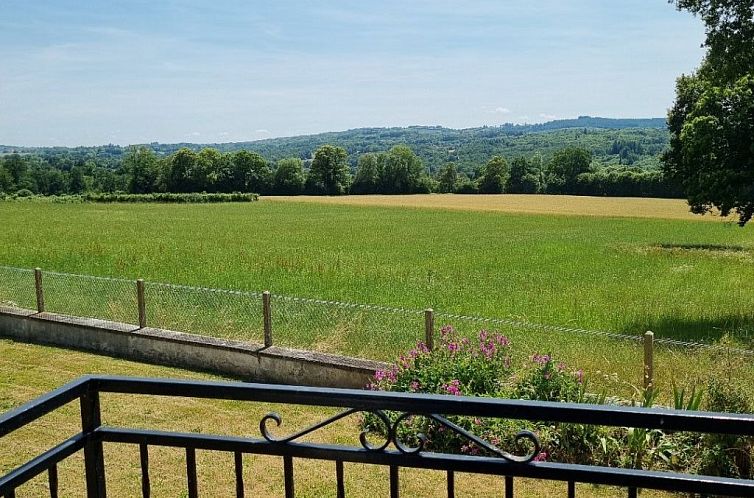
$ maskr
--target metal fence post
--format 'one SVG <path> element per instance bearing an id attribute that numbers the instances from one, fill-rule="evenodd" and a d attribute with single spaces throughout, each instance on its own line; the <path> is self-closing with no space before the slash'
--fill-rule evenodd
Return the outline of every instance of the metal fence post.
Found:
<path id="1" fill-rule="evenodd" d="M 652 331 L 648 331 L 643 335 L 644 355 L 644 366 L 643 370 L 644 388 L 648 389 L 654 386 L 653 365 L 653 341 L 654 335 Z"/>
<path id="2" fill-rule="evenodd" d="M 82 428 L 82 432 L 91 435 L 84 446 L 84 457 L 87 498 L 106 498 L 106 491 L 103 446 L 102 441 L 92 434 L 101 424 L 99 393 L 91 387 L 81 396 L 80 401 Z"/>
<path id="3" fill-rule="evenodd" d="M 44 312 L 45 308 L 43 287 L 42 282 L 42 272 L 41 268 L 34 268 L 35 281 L 36 297 L 37 311 L 40 313 Z"/>
<path id="4" fill-rule="evenodd" d="M 265 347 L 271 347 L 273 344 L 272 334 L 271 311 L 271 306 L 270 291 L 264 291 L 262 295 L 263 299 L 263 307 L 264 329 L 264 343 Z"/>
<path id="5" fill-rule="evenodd" d="M 143 279 L 137 279 L 136 283 L 137 293 L 138 315 L 138 322 L 140 328 L 145 328 L 147 325 L 146 309 L 145 296 L 145 287 Z"/>
<path id="6" fill-rule="evenodd" d="M 430 308 L 425 310 L 424 314 L 425 318 L 425 342 L 427 347 L 430 351 L 434 349 L 434 316 L 433 309 Z"/>

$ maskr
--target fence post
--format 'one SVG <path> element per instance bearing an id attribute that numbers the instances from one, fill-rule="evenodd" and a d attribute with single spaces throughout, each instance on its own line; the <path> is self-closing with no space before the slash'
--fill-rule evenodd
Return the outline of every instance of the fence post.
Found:
<path id="1" fill-rule="evenodd" d="M 137 295 L 138 315 L 138 322 L 140 328 L 145 328 L 147 325 L 146 309 L 145 296 L 145 285 L 143 279 L 137 279 L 136 282 Z"/>
<path id="2" fill-rule="evenodd" d="M 644 373 L 643 371 L 644 388 L 648 389 L 654 386 L 653 367 L 653 341 L 654 335 L 652 331 L 648 331 L 643 335 L 644 355 Z"/>
<path id="3" fill-rule="evenodd" d="M 430 351 L 434 349 L 434 316 L 433 309 L 430 308 L 425 310 L 424 314 L 425 318 L 425 342 L 427 347 Z"/>
<path id="4" fill-rule="evenodd" d="M 42 272 L 41 268 L 35 268 L 34 271 L 35 279 L 36 297 L 37 311 L 40 313 L 44 312 L 45 308 L 43 287 L 42 282 Z"/>
<path id="5" fill-rule="evenodd" d="M 273 345 L 272 335 L 271 312 L 271 308 L 270 291 L 264 291 L 262 295 L 263 299 L 263 306 L 264 328 L 264 343 L 265 347 L 269 347 Z"/>

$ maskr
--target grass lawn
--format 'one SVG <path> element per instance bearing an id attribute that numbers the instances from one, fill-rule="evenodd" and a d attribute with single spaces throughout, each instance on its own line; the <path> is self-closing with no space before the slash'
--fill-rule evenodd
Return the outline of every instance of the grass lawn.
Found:
<path id="1" fill-rule="evenodd" d="M 272 293 L 421 309 L 428 307 L 447 313 L 515 318 L 540 323 L 636 334 L 652 329 L 658 338 L 715 341 L 728 334 L 735 343 L 750 347 L 754 324 L 754 231 L 712 218 L 691 217 L 679 200 L 584 198 L 561 196 L 427 196 L 263 199 L 253 204 L 189 205 L 56 204 L 37 202 L 0 202 L 0 264 L 88 274 L 244 290 L 270 289 Z M 273 326 L 277 343 L 389 360 L 422 336 L 422 316 L 332 308 L 321 304 L 275 301 L 273 305 Z M 158 297 L 147 285 L 150 319 L 165 327 L 259 340 L 262 335 L 258 299 L 178 292 Z M 623 384 L 639 384 L 641 368 L 640 345 L 573 334 L 500 327 L 523 355 L 547 351 L 600 377 L 616 374 Z M 91 313 L 134 322 L 133 286 L 129 284 L 97 284 L 50 276 L 45 277 L 48 310 L 72 313 L 91 305 Z M 668 391 L 670 376 L 685 380 L 720 362 L 715 358 L 702 360 L 692 351 L 665 347 L 658 352 L 658 371 Z M 10 300 L 21 285 L 27 301 L 34 302 L 29 276 L 16 285 L 0 282 L 0 300 Z M 483 325 L 439 314 L 438 323 L 451 322 L 471 334 Z M 540 214 L 512 212 L 532 209 Z"/>
<path id="2" fill-rule="evenodd" d="M 325 409 L 240 402 L 118 395 L 102 395 L 103 423 L 112 425 L 258 437 L 258 421 L 269 411 L 278 411 L 283 417 L 282 429 L 293 430 L 320 420 L 334 411 Z M 65 350 L 0 340 L 0 412 L 21 404 L 66 382 L 86 373 L 208 379 L 215 378 L 208 375 L 142 364 Z M 78 404 L 74 403 L 0 440 L 0 475 L 80 430 Z M 139 450 L 137 446 L 107 443 L 104 448 L 109 496 L 140 496 Z M 186 497 L 184 453 L 180 450 L 154 447 L 150 449 L 150 473 L 153 497 Z M 224 453 L 197 451 L 199 496 L 210 497 L 234 496 L 233 455 Z M 244 460 L 246 496 L 263 497 L 279 497 L 283 494 L 282 458 L 245 455 Z M 335 469 L 333 463 L 294 460 L 297 497 L 335 497 Z M 387 468 L 352 464 L 345 464 L 346 491 L 348 496 L 381 497 L 389 495 Z M 405 469 L 401 472 L 401 495 L 409 497 L 444 496 L 445 475 L 440 472 Z M 59 465 L 60 496 L 84 496 L 83 458 L 80 452 Z M 461 474 L 457 478 L 458 497 L 481 497 L 502 494 L 502 478 Z M 317 441 L 358 445 L 358 421 L 346 420 L 321 432 Z M 541 482 L 522 479 L 516 481 L 516 496 L 547 496 L 566 495 L 566 483 Z M 45 496 L 47 491 L 46 475 L 42 475 L 18 490 L 18 498 Z M 617 496 L 619 490 L 588 485 L 577 485 L 578 496 Z M 641 496 L 663 496 L 646 492 Z"/>

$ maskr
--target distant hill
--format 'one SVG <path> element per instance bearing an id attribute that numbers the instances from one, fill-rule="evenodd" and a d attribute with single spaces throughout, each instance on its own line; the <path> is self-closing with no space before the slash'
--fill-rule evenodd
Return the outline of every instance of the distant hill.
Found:
<path id="1" fill-rule="evenodd" d="M 325 143 L 345 147 L 354 166 L 359 155 L 368 152 L 384 151 L 397 144 L 406 143 L 421 157 L 432 173 L 448 162 L 455 162 L 462 171 L 472 171 L 488 161 L 490 156 L 497 154 L 510 158 L 519 155 L 531 156 L 540 153 L 545 160 L 556 150 L 568 146 L 580 146 L 592 151 L 596 160 L 605 165 L 617 164 L 634 165 L 643 169 L 653 169 L 659 166 L 658 156 L 669 143 L 665 118 L 621 119 L 581 116 L 575 119 L 556 120 L 540 124 L 507 124 L 464 129 L 455 129 L 438 126 L 413 126 L 402 128 L 361 128 L 338 132 L 231 143 L 205 144 L 184 143 L 170 144 L 150 143 L 145 145 L 162 154 L 169 154 L 183 147 L 197 150 L 209 146 L 224 152 L 244 149 L 258 152 L 272 162 L 287 157 L 298 157 L 309 161 L 317 148 Z M 33 153 L 49 157 L 63 155 L 75 160 L 97 159 L 116 165 L 126 148 L 114 145 L 70 148 L 59 147 L 49 148 L 0 146 L 0 154 L 13 152 Z"/>

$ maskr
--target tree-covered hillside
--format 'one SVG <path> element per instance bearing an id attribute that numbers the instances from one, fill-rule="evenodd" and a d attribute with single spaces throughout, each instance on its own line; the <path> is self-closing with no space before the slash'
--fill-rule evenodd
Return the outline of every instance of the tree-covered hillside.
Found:
<path id="1" fill-rule="evenodd" d="M 273 163 L 285 158 L 298 157 L 308 166 L 317 148 L 328 143 L 342 147 L 348 152 L 350 165 L 354 171 L 359 156 L 364 153 L 386 151 L 397 144 L 406 144 L 421 158 L 431 174 L 435 174 L 446 163 L 453 162 L 461 173 L 474 174 L 495 154 L 511 160 L 519 156 L 541 155 L 543 161 L 549 160 L 554 152 L 565 147 L 583 147 L 592 153 L 594 161 L 602 165 L 623 165 L 652 170 L 659 168 L 659 155 L 669 143 L 664 119 L 613 119 L 582 116 L 576 119 L 555 121 L 532 125 L 506 125 L 457 130 L 436 126 L 415 126 L 404 128 L 363 128 L 346 131 L 236 143 L 206 144 L 179 143 L 175 144 L 145 144 L 160 155 L 169 155 L 184 147 L 196 151 L 209 146 L 223 152 L 246 150 L 257 152 Z M 90 161 L 117 168 L 127 148 L 113 145 L 75 148 L 51 147 L 41 148 L 6 146 L 0 145 L 0 154 L 15 152 L 39 155 L 64 169 L 69 169 L 78 163 Z"/>

